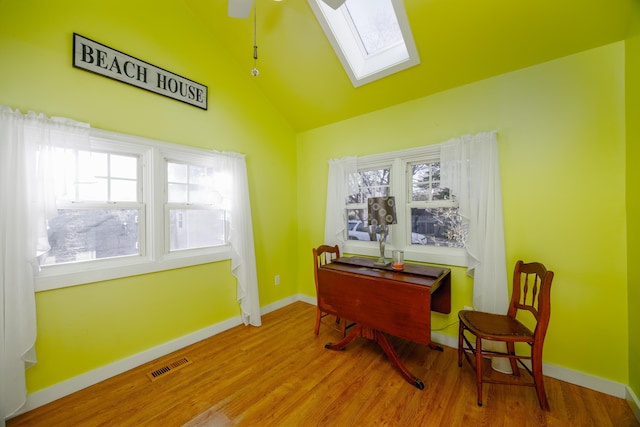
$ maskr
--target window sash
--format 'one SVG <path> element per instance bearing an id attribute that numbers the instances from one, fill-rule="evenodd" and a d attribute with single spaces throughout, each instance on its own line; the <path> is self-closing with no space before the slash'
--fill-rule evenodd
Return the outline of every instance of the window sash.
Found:
<path id="1" fill-rule="evenodd" d="M 186 251 L 193 249 L 209 248 L 226 245 L 228 243 L 227 220 L 227 214 L 225 210 L 211 205 L 171 204 L 167 203 L 165 209 L 165 252 Z M 192 222 L 200 222 L 203 220 L 210 220 L 214 217 L 212 223 L 206 227 L 206 232 L 199 229 L 193 229 L 189 227 Z"/>
<path id="2" fill-rule="evenodd" d="M 50 250 L 44 255 L 43 266 L 56 265 L 72 263 L 87 263 L 104 259 L 141 256 L 144 246 L 139 239 L 143 232 L 144 222 L 140 221 L 144 211 L 141 207 L 104 205 L 85 206 L 79 207 L 74 204 L 71 208 L 63 207 L 58 210 L 59 215 L 48 221 Z"/>

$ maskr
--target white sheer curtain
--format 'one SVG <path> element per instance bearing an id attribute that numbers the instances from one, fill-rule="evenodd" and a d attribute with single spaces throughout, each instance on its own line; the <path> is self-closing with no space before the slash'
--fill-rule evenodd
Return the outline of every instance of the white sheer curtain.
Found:
<path id="1" fill-rule="evenodd" d="M 328 177 L 324 243 L 332 246 L 337 244 L 343 253 L 345 239 L 345 229 L 347 222 L 345 206 L 345 202 L 350 191 L 350 185 L 349 177 L 353 174 L 357 172 L 357 157 L 347 157 L 340 159 L 333 159 L 329 161 L 329 170 Z"/>
<path id="2" fill-rule="evenodd" d="M 457 196 L 459 204 L 459 213 L 468 224 L 469 230 L 468 240 L 466 245 L 468 266 L 468 274 L 474 278 L 473 301 L 474 308 L 488 312 L 505 314 L 508 307 L 508 287 L 507 283 L 501 187 L 498 157 L 497 132 L 493 131 L 454 138 L 441 144 L 441 186 L 450 188 L 452 193 Z"/>
<path id="3" fill-rule="evenodd" d="M 232 248 L 232 273 L 237 279 L 237 297 L 241 307 L 242 320 L 245 325 L 261 326 L 261 318 L 256 263 L 251 211 L 245 156 L 240 154 L 232 153 L 215 154 L 216 170 L 227 176 L 228 180 L 219 181 L 221 185 L 217 190 L 228 203 L 227 207 L 230 211 L 229 226 L 229 241 Z"/>
<path id="4" fill-rule="evenodd" d="M 57 165 L 51 158 L 52 152 L 51 148 L 60 141 L 84 142 L 88 145 L 89 125 L 58 118 L 50 118 L 30 112 L 25 115 L 0 105 L 0 269 L 1 273 L 0 310 L 0 404 L 2 422 L 22 407 L 26 400 L 26 390 L 25 369 L 36 363 L 35 347 L 36 323 L 34 284 L 34 272 L 38 269 L 37 256 L 49 250 L 45 220 L 56 214 L 55 200 L 46 197 L 46 188 L 54 184 L 47 176 L 48 172 Z"/>

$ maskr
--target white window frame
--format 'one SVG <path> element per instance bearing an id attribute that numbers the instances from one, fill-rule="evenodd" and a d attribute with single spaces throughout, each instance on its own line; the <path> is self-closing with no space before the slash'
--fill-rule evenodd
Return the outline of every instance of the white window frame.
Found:
<path id="1" fill-rule="evenodd" d="M 389 0 L 392 6 L 402 34 L 403 41 L 373 54 L 367 54 L 359 38 L 352 22 L 345 10 L 344 1 L 307 0 L 325 34 L 355 88 L 420 64 L 420 60 L 402 0 Z"/>
<path id="2" fill-rule="evenodd" d="M 35 278 L 35 290 L 41 291 L 156 272 L 230 259 L 231 253 L 229 244 L 211 247 L 176 251 L 170 253 L 165 245 L 166 164 L 166 158 L 179 158 L 211 163 L 212 152 L 206 150 L 140 137 L 97 129 L 91 129 L 90 135 L 91 149 L 134 154 L 139 155 L 141 171 L 143 216 L 141 215 L 140 255 L 104 259 L 57 265 L 42 266 Z"/>
<path id="3" fill-rule="evenodd" d="M 397 224 L 390 225 L 390 241 L 386 244 L 385 255 L 390 258 L 391 250 L 404 250 L 405 260 L 454 266 L 467 266 L 466 249 L 426 245 L 411 245 L 411 213 L 410 208 L 416 204 L 411 199 L 411 173 L 407 165 L 418 162 L 440 162 L 440 144 L 429 145 L 429 146 L 359 157 L 357 161 L 357 171 L 390 167 L 390 195 L 395 197 Z M 344 252 L 353 254 L 378 257 L 380 253 L 378 242 L 351 240 L 345 240 Z M 347 205 L 345 200 L 345 210 Z"/>

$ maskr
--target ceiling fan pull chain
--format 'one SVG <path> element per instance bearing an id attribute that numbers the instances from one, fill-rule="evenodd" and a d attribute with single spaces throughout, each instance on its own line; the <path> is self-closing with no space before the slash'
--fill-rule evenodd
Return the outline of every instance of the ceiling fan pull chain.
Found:
<path id="1" fill-rule="evenodd" d="M 259 71 L 257 68 L 258 51 L 257 40 L 257 1 L 254 1 L 254 44 L 253 49 L 254 67 L 251 71 L 251 73 L 254 77 L 259 75 Z"/>

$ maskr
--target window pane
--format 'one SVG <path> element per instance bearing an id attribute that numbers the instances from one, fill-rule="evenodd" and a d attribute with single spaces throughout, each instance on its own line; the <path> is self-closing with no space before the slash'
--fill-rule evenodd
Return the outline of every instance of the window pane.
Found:
<path id="1" fill-rule="evenodd" d="M 168 202 L 173 203 L 188 203 L 188 199 L 187 184 L 180 184 L 168 183 Z"/>
<path id="2" fill-rule="evenodd" d="M 115 155 L 111 155 L 110 170 L 110 174 L 112 178 L 120 178 L 137 179 L 137 160 L 135 157 L 127 156 Z"/>
<path id="3" fill-rule="evenodd" d="M 138 156 L 128 156 L 102 152 L 79 151 L 59 148 L 57 158 L 64 166 L 55 180 L 57 200 L 81 202 L 83 201 L 100 202 L 129 201 L 138 201 Z"/>
<path id="4" fill-rule="evenodd" d="M 210 185 L 212 184 L 212 179 L 213 169 L 201 166 L 189 165 L 189 182 L 193 184 Z"/>
<path id="5" fill-rule="evenodd" d="M 168 202 L 176 203 L 213 204 L 213 168 L 196 165 L 167 162 L 168 182 Z"/>
<path id="6" fill-rule="evenodd" d="M 187 165 L 183 164 L 168 162 L 167 166 L 168 170 L 168 181 L 170 182 L 183 183 L 187 183 Z"/>
<path id="7" fill-rule="evenodd" d="M 131 202 L 137 202 L 137 185 L 136 181 L 129 180 L 125 180 L 113 179 L 111 182 L 111 194 L 110 201 Z"/>
<path id="8" fill-rule="evenodd" d="M 138 220 L 140 213 L 138 209 L 116 209 L 112 210 L 96 209 L 60 209 L 56 217 L 49 221 L 48 235 L 51 248 L 44 263 L 48 265 L 134 255 L 139 255 L 139 231 Z"/>
<path id="9" fill-rule="evenodd" d="M 78 195 L 77 197 L 78 201 L 109 201 L 108 190 L 108 180 L 105 178 L 94 178 L 92 182 L 78 184 Z"/>
<path id="10" fill-rule="evenodd" d="M 348 217 L 347 238 L 350 240 L 370 241 L 372 236 L 370 234 L 367 219 L 367 209 L 351 209 L 347 211 L 348 213 Z"/>
<path id="11" fill-rule="evenodd" d="M 380 226 L 377 227 L 374 235 L 372 235 L 368 222 L 368 214 L 367 209 L 350 209 L 346 212 L 348 213 L 347 236 L 348 240 L 373 241 L 378 241 L 380 232 Z M 386 240 L 389 243 L 391 235 L 391 227 Z"/>
<path id="12" fill-rule="evenodd" d="M 347 204 L 361 203 L 365 203 L 367 198 L 374 197 L 390 196 L 390 174 L 391 170 L 389 168 L 364 171 L 360 171 L 354 174 L 349 177 L 350 183 L 350 188 L 353 192 L 348 197 Z"/>
<path id="13" fill-rule="evenodd" d="M 349 221 L 355 220 L 361 222 L 365 225 L 363 226 L 368 226 L 368 213 L 367 209 L 349 209 L 347 210 L 347 214 Z"/>
<path id="14" fill-rule="evenodd" d="M 80 175 L 81 179 L 91 179 L 94 175 L 103 176 L 108 176 L 108 154 L 106 153 L 83 151 L 78 151 L 78 163 L 80 171 Z"/>
<path id="15" fill-rule="evenodd" d="M 458 213 L 458 207 L 424 208 L 411 208 L 411 222 L 412 244 L 417 244 L 439 246 L 462 248 L 466 241 L 468 232 L 466 224 L 463 224 L 462 219 Z M 420 236 L 427 237 L 424 239 Z"/>
<path id="16" fill-rule="evenodd" d="M 191 203 L 212 204 L 213 202 L 212 198 L 213 186 L 213 168 L 193 165 L 189 165 L 189 181 L 191 185 L 189 187 L 189 200 Z"/>
<path id="17" fill-rule="evenodd" d="M 212 200 L 211 193 L 211 187 L 200 185 L 190 185 L 189 188 L 190 189 L 189 194 L 189 202 L 199 204 L 211 204 Z"/>
<path id="18" fill-rule="evenodd" d="M 202 209 L 169 209 L 170 247 L 170 251 L 216 246 L 225 244 L 225 211 L 218 209 L 214 210 Z"/>
<path id="19" fill-rule="evenodd" d="M 431 163 L 421 163 L 411 165 L 412 177 L 412 201 L 450 200 L 449 189 L 440 187 L 440 162 L 433 162 Z"/>

